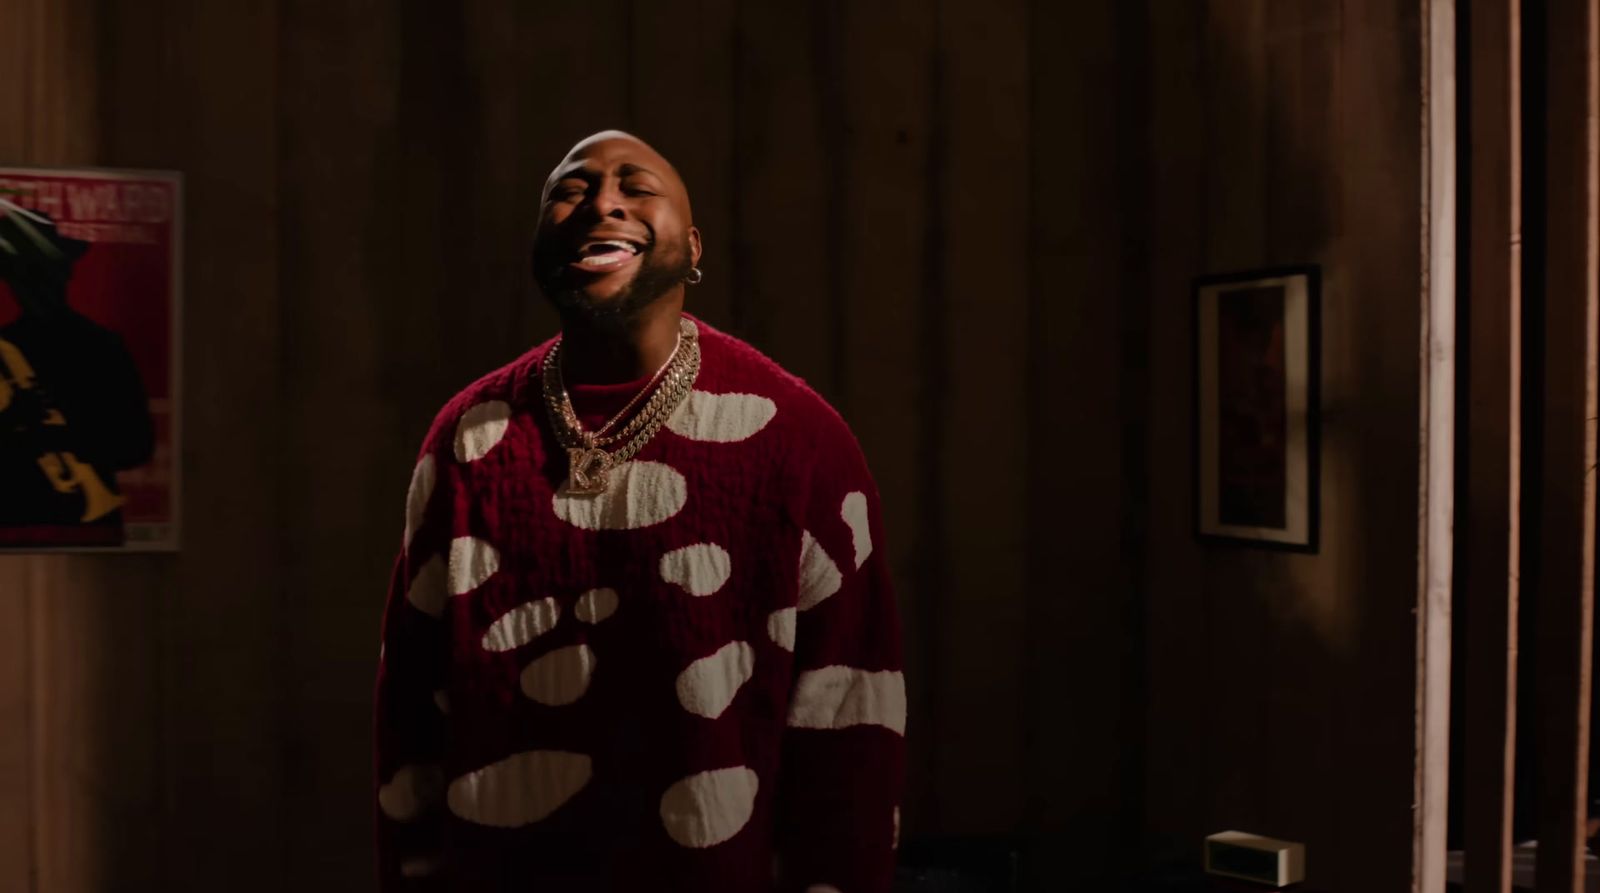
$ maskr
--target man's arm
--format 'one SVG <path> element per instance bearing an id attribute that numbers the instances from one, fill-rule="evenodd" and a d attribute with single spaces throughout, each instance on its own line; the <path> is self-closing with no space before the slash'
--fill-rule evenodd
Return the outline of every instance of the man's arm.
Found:
<path id="1" fill-rule="evenodd" d="M 890 582 L 878 495 L 857 445 L 840 423 L 838 444 L 825 444 L 821 463 L 812 476 L 801 544 L 799 602 L 794 622 L 795 678 L 783 748 L 777 830 L 782 892 L 842 890 L 846 893 L 887 893 L 892 882 L 904 772 L 906 706 L 898 616 Z"/>
<path id="2" fill-rule="evenodd" d="M 444 780 L 441 763 L 445 747 L 448 665 L 445 558 L 449 531 L 434 507 L 436 460 L 426 451 L 416 468 L 408 496 L 405 544 L 393 570 L 384 616 L 375 701 L 375 767 L 374 788 L 379 886 L 383 892 L 444 889 L 441 838 L 444 821 Z"/>

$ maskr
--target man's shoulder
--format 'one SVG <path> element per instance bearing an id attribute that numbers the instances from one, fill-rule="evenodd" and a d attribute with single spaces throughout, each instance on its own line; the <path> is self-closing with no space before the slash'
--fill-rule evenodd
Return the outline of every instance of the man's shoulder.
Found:
<path id="1" fill-rule="evenodd" d="M 793 442 L 802 454 L 813 455 L 838 449 L 853 453 L 860 449 L 845 419 L 830 402 L 808 383 L 744 340 L 701 323 L 703 348 L 714 361 L 708 361 L 707 367 L 712 373 L 695 388 L 715 393 L 741 393 L 766 398 L 774 404 L 771 424 L 785 440 Z"/>
<path id="2" fill-rule="evenodd" d="M 504 411 L 509 415 L 513 407 L 521 405 L 529 399 L 529 378 L 532 371 L 553 342 L 553 338 L 525 352 L 510 362 L 481 376 L 451 397 L 437 412 L 431 424 L 423 446 L 423 452 L 439 450 L 442 445 L 453 441 L 455 431 L 461 419 L 469 410 L 488 404 L 504 403 Z"/>
<path id="3" fill-rule="evenodd" d="M 776 406 L 779 416 L 791 416 L 797 424 L 810 428 L 844 426 L 844 421 L 835 408 L 804 379 L 788 370 L 747 341 L 701 323 L 703 349 L 716 357 L 710 367 L 712 374 L 697 388 L 718 392 L 738 392 L 752 394 L 770 399 Z"/>

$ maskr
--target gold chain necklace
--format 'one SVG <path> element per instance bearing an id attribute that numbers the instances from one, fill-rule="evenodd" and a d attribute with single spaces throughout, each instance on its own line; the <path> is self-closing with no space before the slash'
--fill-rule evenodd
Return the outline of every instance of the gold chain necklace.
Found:
<path id="1" fill-rule="evenodd" d="M 607 432 L 630 413 L 645 396 L 652 394 L 655 387 L 677 358 L 683 343 L 683 334 L 681 329 L 673 349 L 666 360 L 626 405 L 595 431 L 589 432 L 583 428 L 572 406 L 569 393 L 564 386 L 564 379 L 560 367 L 560 343 L 553 345 L 551 350 L 552 362 L 556 363 L 556 382 L 560 388 L 560 406 L 563 419 L 570 429 L 586 447 L 607 446 L 625 439 L 635 432 L 643 415 L 635 416 L 630 424 L 620 432 L 608 436 Z"/>
<path id="2" fill-rule="evenodd" d="M 586 431 L 577 416 L 562 378 L 560 356 L 561 340 L 552 345 L 543 362 L 542 385 L 551 424 L 559 440 L 568 453 L 570 475 L 566 492 L 575 495 L 596 495 L 604 492 L 608 484 L 610 470 L 632 458 L 656 434 L 691 391 L 700 367 L 701 359 L 697 327 L 689 319 L 680 319 L 679 340 L 672 354 L 641 391 L 623 409 L 596 432 Z M 647 393 L 650 397 L 642 409 L 617 434 L 604 434 L 626 415 Z M 610 452 L 607 447 L 624 440 L 622 448 Z"/>

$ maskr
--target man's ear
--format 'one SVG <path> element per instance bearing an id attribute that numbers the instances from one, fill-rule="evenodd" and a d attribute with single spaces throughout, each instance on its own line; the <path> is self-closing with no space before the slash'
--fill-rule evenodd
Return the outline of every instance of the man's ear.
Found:
<path id="1" fill-rule="evenodd" d="M 702 249 L 701 234 L 697 227 L 691 226 L 688 231 L 688 236 L 690 245 L 692 265 L 698 266 L 700 260 L 702 255 Z"/>

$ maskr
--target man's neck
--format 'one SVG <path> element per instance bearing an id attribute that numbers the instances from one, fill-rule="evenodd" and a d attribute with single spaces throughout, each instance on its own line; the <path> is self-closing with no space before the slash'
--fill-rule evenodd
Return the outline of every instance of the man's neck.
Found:
<path id="1" fill-rule="evenodd" d="M 568 384 L 613 384 L 633 381 L 650 376 L 666 363 L 677 345 L 681 312 L 681 302 L 662 300 L 646 308 L 627 325 L 616 328 L 597 326 L 590 321 L 576 317 L 564 318 L 562 329 L 562 374 Z"/>

